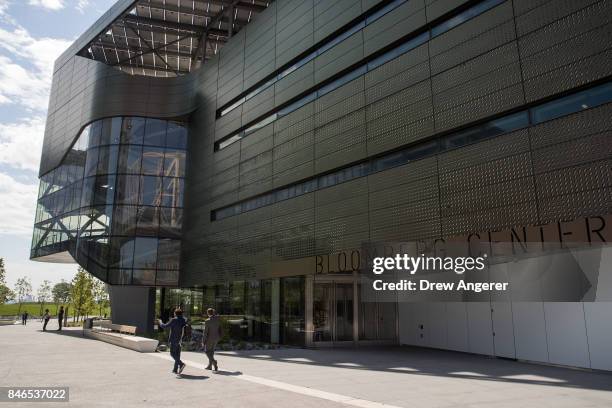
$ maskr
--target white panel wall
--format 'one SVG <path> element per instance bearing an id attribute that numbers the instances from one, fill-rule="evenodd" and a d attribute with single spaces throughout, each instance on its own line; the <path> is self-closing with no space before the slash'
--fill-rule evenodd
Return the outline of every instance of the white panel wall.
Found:
<path id="1" fill-rule="evenodd" d="M 584 315 L 583 303 L 573 302 L 548 302 L 544 304 L 547 332 L 549 355 L 549 360 L 552 363 L 580 367 L 590 367 L 590 363 Z"/>
<path id="2" fill-rule="evenodd" d="M 492 331 L 491 310 L 491 306 L 489 302 L 468 302 L 467 305 L 468 326 L 469 352 L 488 355 L 493 355 L 494 351 Z"/>
<path id="3" fill-rule="evenodd" d="M 468 328 L 467 317 L 467 303 L 461 302 L 449 302 L 446 304 L 447 318 L 447 345 L 448 349 L 458 351 L 469 352 Z"/>
<path id="4" fill-rule="evenodd" d="M 436 348 L 447 348 L 447 325 L 446 304 L 442 302 L 437 303 L 430 303 L 428 310 L 428 321 L 429 329 L 428 333 L 429 337 L 427 343 L 428 346 Z"/>
<path id="5" fill-rule="evenodd" d="M 612 302 L 603 302 L 599 303 L 584 303 L 584 308 L 586 319 L 587 334 L 591 364 L 591 368 L 605 370 L 612 370 Z"/>
<path id="6" fill-rule="evenodd" d="M 516 358 L 526 360 L 544 362 L 548 362 L 548 350 L 546 332 L 546 325 L 544 315 L 544 307 L 542 302 L 517 302 L 512 305 L 516 354 Z"/>
<path id="7" fill-rule="evenodd" d="M 514 335 L 514 329 L 512 311 L 512 304 L 509 302 L 491 302 L 492 315 L 492 320 L 494 336 L 495 355 L 497 356 L 509 358 L 516 358 Z"/>

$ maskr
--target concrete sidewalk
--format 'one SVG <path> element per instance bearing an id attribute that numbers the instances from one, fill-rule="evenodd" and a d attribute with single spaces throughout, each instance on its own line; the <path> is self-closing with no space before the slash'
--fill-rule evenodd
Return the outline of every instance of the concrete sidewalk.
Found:
<path id="1" fill-rule="evenodd" d="M 170 373 L 172 364 L 168 353 L 142 354 L 98 341 L 82 338 L 79 330 L 72 329 L 60 334 L 54 332 L 42 333 L 38 322 L 32 322 L 27 326 L 0 326 L 0 386 L 70 386 L 70 406 L 147 406 L 290 407 L 331 407 L 354 406 L 379 408 L 385 405 L 410 407 L 612 407 L 612 375 L 607 374 L 536 365 L 449 352 L 407 348 L 383 349 L 345 349 L 323 350 L 286 349 L 268 351 L 219 352 L 220 374 L 204 370 L 205 356 L 200 353 L 183 352 L 183 358 L 188 365 L 181 380 Z"/>

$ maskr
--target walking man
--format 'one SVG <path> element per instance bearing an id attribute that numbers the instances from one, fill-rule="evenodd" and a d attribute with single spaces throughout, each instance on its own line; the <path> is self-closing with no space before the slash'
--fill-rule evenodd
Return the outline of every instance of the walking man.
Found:
<path id="1" fill-rule="evenodd" d="M 174 312 L 174 316 L 168 323 L 164 324 L 160 318 L 159 325 L 162 329 L 170 328 L 169 340 L 170 346 L 170 353 L 175 362 L 174 363 L 173 373 L 177 374 L 179 378 L 185 367 L 185 364 L 180 360 L 181 350 L 181 342 L 183 335 L 183 330 L 186 325 L 186 320 L 184 319 L 182 310 L 178 307 Z"/>
<path id="2" fill-rule="evenodd" d="M 28 313 L 29 312 L 25 311 L 24 312 L 22 315 L 22 325 L 27 325 Z"/>
<path id="3" fill-rule="evenodd" d="M 214 371 L 218 371 L 218 366 L 217 362 L 214 358 L 214 352 L 217 344 L 223 336 L 220 320 L 214 309 L 208 307 L 207 312 L 208 318 L 205 322 L 204 331 L 202 341 L 202 346 L 204 349 L 208 359 L 208 365 L 205 369 L 210 370 L 214 367 Z"/>
<path id="4" fill-rule="evenodd" d="M 62 326 L 64 315 L 64 307 L 60 305 L 60 309 L 58 313 L 58 327 L 57 331 L 61 331 L 62 330 Z"/>
<path id="5" fill-rule="evenodd" d="M 48 323 L 50 319 L 49 309 L 45 309 L 45 313 L 43 316 L 43 322 L 44 320 L 43 328 L 43 332 L 47 330 L 46 329 Z"/>

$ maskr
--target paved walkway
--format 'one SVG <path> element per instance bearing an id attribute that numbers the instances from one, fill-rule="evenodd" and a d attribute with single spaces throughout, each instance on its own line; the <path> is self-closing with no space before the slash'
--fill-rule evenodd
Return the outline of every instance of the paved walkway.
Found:
<path id="1" fill-rule="evenodd" d="M 0 326 L 0 386 L 70 386 L 70 406 L 151 406 L 280 407 L 360 407 L 381 408 L 387 405 L 403 407 L 608 407 L 612 406 L 612 374 L 608 374 L 528 364 L 456 353 L 413 348 L 312 350 L 292 349 L 217 353 L 221 372 L 216 374 L 203 370 L 205 359 L 204 354 L 185 352 L 183 360 L 188 363 L 183 380 L 170 374 L 171 364 L 168 353 L 143 354 L 94 340 L 82 338 L 79 330 L 42 333 L 38 322 L 32 322 L 26 326 Z M 41 405 L 22 403 L 20 407 Z"/>

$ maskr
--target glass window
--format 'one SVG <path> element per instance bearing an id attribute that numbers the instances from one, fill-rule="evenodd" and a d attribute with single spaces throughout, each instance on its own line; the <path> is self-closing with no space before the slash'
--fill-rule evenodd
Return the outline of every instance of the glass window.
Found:
<path id="1" fill-rule="evenodd" d="M 118 258 L 115 262 L 122 268 L 132 268 L 134 256 L 134 246 L 135 242 L 134 239 L 125 239 L 121 238 L 115 240 L 119 243 L 118 252 Z"/>
<path id="2" fill-rule="evenodd" d="M 220 150 L 225 148 L 243 138 L 245 133 L 241 132 L 240 133 L 233 135 L 230 137 L 221 141 L 217 142 L 216 143 L 216 150 Z"/>
<path id="3" fill-rule="evenodd" d="M 176 286 L 178 283 L 178 270 L 158 270 L 156 278 L 156 285 L 163 286 Z"/>
<path id="4" fill-rule="evenodd" d="M 167 207 L 183 207 L 183 197 L 184 183 L 183 179 L 170 177 L 164 177 L 163 182 L 162 202 L 161 205 Z"/>
<path id="5" fill-rule="evenodd" d="M 132 272 L 132 284 L 135 285 L 151 285 L 151 286 L 155 285 L 155 269 L 150 269 L 142 270 L 134 269 Z"/>
<path id="6" fill-rule="evenodd" d="M 98 155 L 98 148 L 91 148 L 87 151 L 87 155 L 85 167 L 85 171 L 84 173 L 86 177 L 88 176 L 95 175 L 97 167 Z"/>
<path id="7" fill-rule="evenodd" d="M 165 146 L 166 142 L 166 137 L 167 121 L 147 118 L 146 122 L 144 138 L 144 145 L 161 146 Z"/>
<path id="8" fill-rule="evenodd" d="M 136 117 L 132 117 L 130 118 L 124 118 L 122 128 L 122 132 L 121 139 L 122 143 L 131 144 L 142 144 L 144 139 L 145 119 Z"/>
<path id="9" fill-rule="evenodd" d="M 581 107 L 584 109 L 601 105 L 605 103 L 612 102 L 612 83 L 606 83 L 608 84 L 601 85 L 586 91 L 587 99 L 584 106 Z"/>
<path id="10" fill-rule="evenodd" d="M 181 246 L 180 244 L 180 240 L 166 239 L 160 239 L 158 249 L 158 260 L 157 267 L 160 269 L 168 269 L 177 270 L 179 269 L 180 255 Z"/>
<path id="11" fill-rule="evenodd" d="M 99 144 L 102 128 L 102 121 L 97 121 L 90 124 L 88 147 L 98 146 Z"/>
<path id="12" fill-rule="evenodd" d="M 118 168 L 117 173 L 140 174 L 141 168 L 142 150 L 142 146 L 136 145 L 121 145 L 120 149 L 119 158 Z"/>
<path id="13" fill-rule="evenodd" d="M 159 226 L 159 207 L 140 206 L 142 207 L 138 207 L 137 216 L 137 228 L 136 235 L 152 236 L 156 236 L 158 232 Z"/>
<path id="14" fill-rule="evenodd" d="M 101 205 L 112 204 L 114 201 L 115 175 L 100 175 L 95 178 L 94 195 L 94 205 Z"/>
<path id="15" fill-rule="evenodd" d="M 99 143 L 100 146 L 105 146 L 110 144 L 111 142 L 111 119 L 103 119 L 105 120 L 101 120 L 102 124 L 101 129 L 101 133 Z"/>
<path id="16" fill-rule="evenodd" d="M 169 147 L 181 149 L 187 149 L 187 138 L 188 130 L 185 126 L 175 123 L 170 122 L 168 125 L 166 143 L 166 147 Z"/>
<path id="17" fill-rule="evenodd" d="M 172 150 L 166 149 L 164 156 L 164 176 L 185 177 L 186 156 L 186 152 L 181 150 Z"/>
<path id="18" fill-rule="evenodd" d="M 85 207 L 91 205 L 93 202 L 94 190 L 95 180 L 95 176 L 93 177 L 89 177 L 84 179 L 83 184 L 81 198 L 81 207 Z"/>
<path id="19" fill-rule="evenodd" d="M 395 0 L 393 1 L 376 12 L 372 14 L 366 18 L 366 24 L 370 24 L 382 17 L 384 15 L 398 7 L 407 1 L 408 0 Z"/>
<path id="20" fill-rule="evenodd" d="M 115 146 L 108 146 L 100 147 L 98 150 L 99 157 L 98 158 L 97 174 L 109 174 L 116 173 L 116 169 L 118 152 L 118 146 L 114 145 Z"/>
<path id="21" fill-rule="evenodd" d="M 121 141 L 122 121 L 124 120 L 120 117 L 115 117 L 111 119 L 110 132 L 110 143 L 113 144 L 119 144 Z"/>
<path id="22" fill-rule="evenodd" d="M 487 0 L 478 4 L 432 28 L 431 33 L 433 37 L 437 36 L 471 19 L 488 10 L 501 3 L 506 0 Z"/>
<path id="23" fill-rule="evenodd" d="M 141 176 L 141 183 L 140 198 L 139 203 L 143 205 L 159 206 L 161 201 L 161 186 L 162 179 L 161 177 L 147 176 Z"/>
<path id="24" fill-rule="evenodd" d="M 111 229 L 112 234 L 116 236 L 120 235 L 129 236 L 134 235 L 137 221 L 137 206 L 115 206 L 112 230 Z"/>
<path id="25" fill-rule="evenodd" d="M 539 106 L 531 109 L 532 119 L 534 123 L 539 123 L 566 115 L 578 111 L 584 103 L 584 97 L 580 94 L 575 94 Z"/>
<path id="26" fill-rule="evenodd" d="M 127 285 L 131 284 L 131 269 L 124 269 L 111 268 L 109 271 L 109 279 L 111 284 L 123 285 Z"/>
<path id="27" fill-rule="evenodd" d="M 120 175 L 117 179 L 117 187 L 116 202 L 119 204 L 137 204 L 138 202 L 139 194 L 140 176 L 132 175 Z"/>
<path id="28" fill-rule="evenodd" d="M 141 173 L 149 175 L 163 175 L 164 153 L 164 149 L 155 147 L 143 146 L 142 159 L 142 166 Z"/>
<path id="29" fill-rule="evenodd" d="M 183 217 L 183 210 L 179 208 L 160 208 L 160 222 L 159 235 L 165 237 L 180 237 L 180 235 Z"/>
<path id="30" fill-rule="evenodd" d="M 134 250 L 134 261 L 133 268 L 140 268 L 144 269 L 155 268 L 157 260 L 157 248 L 158 242 L 157 238 L 136 237 L 134 241 L 135 241 Z"/>

